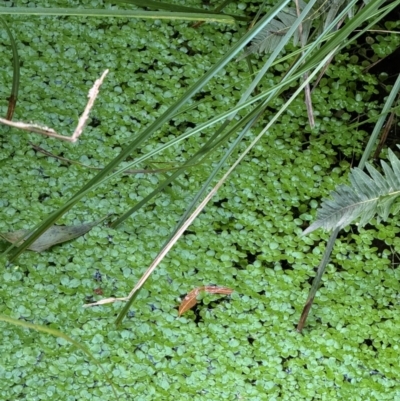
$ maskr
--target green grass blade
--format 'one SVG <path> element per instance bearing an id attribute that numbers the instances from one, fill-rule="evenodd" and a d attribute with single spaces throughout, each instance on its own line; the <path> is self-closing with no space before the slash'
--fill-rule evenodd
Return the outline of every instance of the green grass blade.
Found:
<path id="1" fill-rule="evenodd" d="M 329 262 L 331 253 L 338 234 L 339 233 L 339 229 L 334 230 L 329 239 L 325 250 L 323 258 L 321 261 L 317 271 L 317 274 L 314 279 L 305 305 L 302 312 L 297 328 L 297 331 L 301 332 L 304 326 L 316 294 L 320 286 L 320 283 L 326 267 Z"/>
<path id="2" fill-rule="evenodd" d="M 315 4 L 317 0 L 311 0 L 296 20 L 292 27 L 288 31 L 282 40 L 280 40 L 279 44 L 268 58 L 267 62 L 266 62 L 253 81 L 249 86 L 246 91 L 242 97 L 241 102 L 247 99 L 259 83 L 285 46 L 302 22 L 303 20 Z M 310 51 L 313 49 L 311 47 Z"/>
<path id="3" fill-rule="evenodd" d="M 189 205 L 177 224 L 172 233 L 166 242 L 167 242 L 172 238 L 182 225 L 189 215 L 198 201 L 202 198 L 209 186 L 223 167 L 228 159 L 233 153 L 248 131 L 262 114 L 267 106 L 263 104 L 264 105 L 260 105 L 234 126 L 226 136 L 225 141 L 233 134 L 239 130 L 242 126 L 246 124 L 242 131 L 227 150 L 203 185 Z"/>
<path id="4" fill-rule="evenodd" d="M 184 139 L 219 121 L 257 101 L 272 93 L 274 93 L 288 85 L 295 80 L 302 76 L 304 70 L 299 70 L 301 71 L 296 73 L 289 79 L 290 74 L 279 84 L 246 102 L 241 105 L 239 105 L 227 112 L 223 113 L 206 123 L 201 124 L 194 129 L 184 134 L 172 141 L 159 148 L 155 151 L 135 160 L 135 162 L 127 165 L 122 169 L 118 170 L 108 177 L 111 178 L 118 175 L 127 169 L 133 167 L 134 165 L 151 157 L 165 149 L 178 143 Z M 80 194 L 83 196 L 92 189 L 100 185 L 103 181 L 99 180 L 97 184 L 93 184 L 92 188 L 88 188 Z M 123 217 L 114 222 L 115 225 L 119 225 L 126 216 Z M 128 214 L 130 214 L 137 210 L 137 205 L 134 209 L 129 211 Z M 151 194 L 153 195 L 146 198 L 148 200 L 157 193 L 157 190 Z M 64 206 L 72 205 L 75 201 L 72 200 Z M 312 52 L 312 47 L 310 47 L 308 52 Z M 139 205 L 142 205 L 146 202 L 142 201 Z M 298 62 L 299 65 L 302 60 L 301 58 Z M 318 44 L 314 43 L 314 47 Z M 171 180 L 167 181 L 171 183 Z"/>
<path id="5" fill-rule="evenodd" d="M 0 15 L 19 15 L 42 16 L 70 16 L 93 17 L 113 17 L 132 18 L 151 19 L 186 20 L 197 21 L 218 22 L 231 24 L 235 23 L 235 19 L 230 16 L 222 14 L 198 13 L 176 12 L 152 11 L 126 10 L 104 9 L 85 9 L 63 8 L 26 8 L 18 7 L 12 8 L 4 7 L 0 7 Z"/>
<path id="6" fill-rule="evenodd" d="M 309 70 L 327 54 L 337 47 L 340 49 L 347 46 L 370 27 L 378 21 L 376 19 L 372 21 L 352 38 L 348 39 L 349 35 L 353 33 L 353 32 L 367 21 L 373 18 L 376 14 L 378 9 L 382 4 L 382 0 L 372 0 L 353 18 L 346 22 L 346 24 L 332 36 L 330 40 L 323 45 L 314 55 L 313 57 L 305 63 L 302 69 L 305 73 Z M 348 10 L 356 3 L 353 0 L 343 11 L 340 15 L 339 14 L 330 25 L 325 32 L 331 27 L 333 27 L 343 16 L 343 12 Z M 391 11 L 386 7 L 385 11 L 380 10 L 382 14 L 379 14 L 378 20 L 384 16 L 387 12 Z M 399 0 L 393 3 L 400 4 Z"/>
<path id="7" fill-rule="evenodd" d="M 19 86 L 20 76 L 20 63 L 16 43 L 13 36 L 12 32 L 9 27 L 7 23 L 3 17 L 0 17 L 0 20 L 3 24 L 9 38 L 12 50 L 13 56 L 13 77 L 11 93 L 9 99 L 9 104 L 6 116 L 6 119 L 10 120 L 12 119 L 18 97 Z"/>
<path id="8" fill-rule="evenodd" d="M 10 259 L 14 260 L 32 243 L 45 231 L 52 225 L 66 212 L 85 195 L 87 191 L 92 189 L 97 184 L 102 183 L 106 176 L 112 172 L 115 168 L 121 162 L 134 151 L 149 137 L 166 122 L 170 120 L 175 113 L 198 91 L 212 79 L 229 61 L 233 59 L 254 36 L 268 24 L 271 19 L 290 1 L 286 0 L 274 7 L 270 14 L 264 17 L 256 27 L 245 35 L 225 54 L 220 61 L 211 68 L 204 76 L 188 89 L 188 91 L 175 103 L 171 106 L 133 141 L 114 159 L 100 172 L 77 192 L 66 204 L 47 218 L 36 228 L 34 233 L 22 244 L 15 249 Z"/>
<path id="9" fill-rule="evenodd" d="M 399 75 L 389 94 L 383 107 L 381 115 L 378 120 L 371 135 L 366 147 L 363 153 L 361 160 L 359 164 L 359 168 L 363 169 L 367 160 L 368 160 L 375 144 L 379 134 L 381 131 L 387 116 L 391 109 L 396 98 L 400 92 L 400 75 Z"/>
<path id="10" fill-rule="evenodd" d="M 217 14 L 221 11 L 220 6 L 215 9 L 210 11 L 198 8 L 190 7 L 151 0 L 111 0 L 108 2 L 115 4 L 130 4 L 135 5 L 139 7 L 150 8 L 160 10 L 165 10 L 184 13 L 189 13 L 212 14 Z M 244 16 L 238 16 L 230 14 L 223 14 L 229 16 L 233 18 L 238 21 L 249 21 L 249 18 Z"/>
<path id="11" fill-rule="evenodd" d="M 47 229 L 67 211 L 88 192 L 95 187 L 101 185 L 105 180 L 105 178 L 110 171 L 132 151 L 138 146 L 138 140 L 136 143 L 131 150 L 126 153 L 123 152 L 115 159 L 100 173 L 84 187 L 60 209 L 48 217 L 42 224 L 35 227 L 36 231 L 40 226 L 40 234 L 38 231 L 31 237 L 33 241 L 35 236 L 39 236 Z M 228 112 L 219 116 L 219 120 L 218 118 L 213 119 L 214 122 L 221 120 L 229 115 L 266 96 L 267 94 L 286 86 L 301 76 L 305 72 L 304 67 L 300 71 L 296 73 L 289 79 L 287 79 L 268 91 L 235 108 Z M 122 169 L 117 171 L 109 176 L 109 179 L 119 174 L 126 169 L 131 167 L 134 163 L 129 165 Z M 25 242 L 19 250 L 14 253 L 12 260 L 20 254 L 27 245 Z M 196 130 L 197 132 L 206 127 L 210 123 L 198 126 L 195 130 L 191 131 L 192 135 Z M 153 122 L 153 125 L 141 135 L 151 135 L 151 129 L 152 127 L 155 131 Z M 185 134 L 179 138 L 176 142 L 189 136 L 189 134 Z M 160 119 L 170 112 L 171 108 L 155 122 L 156 124 Z M 154 153 L 137 160 L 137 162 L 153 155 Z M 237 54 L 240 50 L 239 46 L 234 46 L 236 52 Z M 179 107 L 178 107 L 170 114 L 172 115 L 178 111 Z M 166 144 L 165 147 L 172 146 L 172 142 L 171 144 Z M 5 253 L 9 253 L 10 248 L 5 251 Z M 313 66 L 317 60 L 313 59 Z M 257 34 L 252 30 L 253 36 Z M 235 57 L 232 53 L 230 58 Z M 343 38 L 343 34 L 340 39 L 340 42 Z M 275 14 L 271 14 L 271 17 Z M 265 17 L 263 21 L 265 23 Z"/>
<path id="12" fill-rule="evenodd" d="M 268 60 L 266 64 L 242 97 L 238 104 L 239 105 L 245 102 L 273 62 L 282 50 L 284 46 L 290 38 L 294 31 L 300 24 L 302 20 L 312 7 L 316 0 L 313 0 L 299 17 L 297 22 L 286 36 L 286 37 L 275 50 Z M 158 186 L 154 191 L 112 223 L 112 227 L 116 227 L 120 224 L 156 195 L 183 172 L 184 166 L 188 164 L 195 164 L 200 154 L 196 154 L 193 158 L 182 167 L 183 169 L 178 171 L 171 177 Z M 171 235 L 170 239 L 185 220 L 193 206 L 201 197 L 208 185 L 218 172 L 223 164 L 218 164 L 218 167 L 213 172 L 203 187 L 195 197 Z M 233 151 L 233 149 L 226 152 L 228 153 L 223 157 L 224 161 Z M 236 114 L 236 113 L 229 115 L 229 120 L 232 120 Z M 235 142 L 237 145 L 241 139 Z M 192 134 L 194 134 L 194 130 L 191 130 Z M 246 131 L 241 134 L 245 135 Z M 199 126 L 197 130 L 201 129 Z M 171 142 L 171 147 L 172 145 L 174 142 Z M 268 97 L 271 99 L 272 96 Z"/>
<path id="13" fill-rule="evenodd" d="M 329 60 L 336 49 L 333 49 L 332 53 L 327 55 L 319 64 L 318 66 L 300 86 L 296 91 L 291 97 L 281 108 L 274 116 L 264 129 L 261 132 L 251 143 L 240 156 L 230 168 L 227 173 L 225 173 L 223 177 L 216 185 L 213 190 L 214 190 L 222 185 L 236 167 L 244 158 L 248 153 L 256 144 L 261 138 L 270 128 L 298 95 L 308 83 L 325 64 Z M 131 291 L 131 295 L 124 307 L 118 316 L 116 320 L 116 324 L 119 325 L 122 321 L 124 317 L 127 313 L 133 301 L 133 296 L 136 293 Z M 171 244 L 168 243 L 161 251 L 157 258 L 163 253 L 166 247 Z M 145 275 L 150 274 L 149 268 Z M 136 284 L 135 289 L 136 291 L 140 289 L 140 287 L 136 288 Z M 144 279 L 144 275 L 140 280 Z M 180 227 L 184 225 L 181 223 Z M 175 233 L 174 237 L 177 235 Z M 267 105 L 267 101 L 265 105 Z M 185 220 L 185 224 L 187 223 Z"/>
<path id="14" fill-rule="evenodd" d="M 16 249 L 11 258 L 13 260 L 32 242 L 52 225 L 88 192 L 100 185 L 105 181 L 107 175 L 123 160 L 138 147 L 140 143 L 148 137 L 160 126 L 179 110 L 180 106 L 184 104 L 190 97 L 186 97 L 186 93 L 180 100 L 180 104 L 176 107 L 177 104 L 173 105 L 146 130 L 142 134 L 139 138 L 132 143 L 116 158 L 104 169 L 58 210 L 52 214 L 43 222 L 35 228 L 36 232 L 26 242 Z M 289 78 L 267 91 L 236 107 L 205 124 L 202 124 L 193 130 L 179 137 L 176 141 L 165 145 L 165 148 L 171 146 L 176 143 L 208 126 L 212 122 L 216 122 L 221 120 L 256 101 L 263 98 L 272 92 L 283 88 L 302 76 L 306 70 L 304 66 L 299 71 Z M 225 57 L 233 58 L 240 50 L 243 46 L 243 38 L 240 44 L 233 47 L 235 53 L 229 52 L 222 60 L 227 62 Z M 336 42 L 344 42 L 343 30 L 330 37 L 333 38 L 336 36 Z M 132 163 L 119 170 L 109 176 L 110 179 L 136 164 Z M 215 70 L 220 63 L 213 67 L 209 72 L 207 82 L 216 73 Z M 136 160 L 137 164 L 138 163 L 155 154 L 155 152 Z M 198 91 L 206 82 L 202 85 L 199 85 L 202 79 L 196 83 Z M 318 60 L 313 57 L 311 66 L 314 66 Z M 6 254 L 14 247 L 12 246 L 3 253 Z M 253 38 L 257 33 L 251 31 Z M 269 23 L 264 18 L 261 22 Z M 250 41 L 248 33 L 245 37 Z M 271 18 L 275 14 L 270 14 Z M 320 57 L 322 52 L 318 52 Z M 194 90 L 190 96 L 196 92 Z M 258 25 L 261 30 L 262 28 Z"/>
<path id="15" fill-rule="evenodd" d="M 0 320 L 13 325 L 21 326 L 25 328 L 31 329 L 57 337 L 61 338 L 70 343 L 85 354 L 88 358 L 100 368 L 103 372 L 106 380 L 111 386 L 116 400 L 119 400 L 115 387 L 113 383 L 107 374 L 107 373 L 103 367 L 87 348 L 75 340 L 58 330 L 50 328 L 46 326 L 39 325 L 16 319 L 0 314 Z"/>
<path id="16" fill-rule="evenodd" d="M 87 193 L 96 186 L 101 184 L 112 170 L 142 143 L 149 136 L 175 113 L 176 113 L 183 104 L 213 76 L 219 71 L 219 67 L 221 68 L 243 48 L 244 44 L 251 40 L 262 28 L 281 9 L 275 6 L 274 13 L 270 14 L 268 19 L 266 16 L 257 26 L 257 30 L 254 30 L 245 35 L 244 38 L 235 45 L 230 52 L 199 81 L 174 105 L 172 106 L 133 142 L 128 147 L 123 150 L 119 156 L 115 159 L 103 170 L 87 184 L 72 198 L 60 209 L 47 218 L 36 230 L 29 240 L 16 249 L 11 259 L 13 260 L 29 245 L 29 241 L 33 241 L 38 237 Z M 306 72 L 312 67 L 317 64 L 326 51 L 331 48 L 330 42 L 339 43 L 344 46 L 350 42 L 345 42 L 346 36 L 351 32 L 342 30 L 331 37 L 331 40 L 317 52 L 317 56 L 312 57 L 302 68 L 289 79 L 276 86 L 274 90 L 285 87 Z M 369 11 L 371 11 L 371 5 L 375 5 L 374 11 L 380 3 L 376 0 L 369 3 Z M 364 12 L 358 22 L 364 21 L 369 14 Z M 116 175 L 124 169 L 116 171 Z M 252 99 L 249 103 L 257 100 Z M 366 6 L 362 11 L 367 10 Z M 237 110 L 243 107 L 238 106 Z M 229 111 L 226 115 L 232 114 Z M 259 98 L 266 96 L 265 94 Z M 113 173 L 110 177 L 115 175 Z"/>
<path id="17" fill-rule="evenodd" d="M 112 223 L 111 227 L 116 227 L 138 210 L 175 180 L 191 166 L 195 164 L 199 164 L 199 159 L 209 158 L 212 152 L 216 150 L 218 146 L 227 141 L 233 133 L 235 133 L 239 127 L 243 125 L 249 120 L 249 115 L 236 124 L 229 132 L 219 139 L 220 133 L 225 129 L 225 125 L 219 129 L 215 135 L 189 160 L 178 170 L 166 180 L 162 183 L 153 191 L 139 202 L 132 208 L 126 212 Z M 201 197 L 203 193 L 207 188 L 209 184 L 218 172 L 221 167 L 219 163 L 217 168 L 213 171 L 200 191 L 196 195 L 170 236 L 167 241 L 174 235 L 186 218 L 195 204 Z M 205 162 L 202 159 L 200 163 Z M 223 159 L 225 160 L 225 155 Z"/>

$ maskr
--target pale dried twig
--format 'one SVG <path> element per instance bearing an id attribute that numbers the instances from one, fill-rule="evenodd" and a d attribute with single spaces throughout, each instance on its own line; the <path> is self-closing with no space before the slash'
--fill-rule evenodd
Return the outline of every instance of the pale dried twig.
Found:
<path id="1" fill-rule="evenodd" d="M 36 133 L 54 138 L 63 140 L 68 141 L 73 143 L 76 142 L 83 131 L 85 125 L 88 119 L 90 111 L 92 108 L 99 92 L 99 88 L 103 82 L 103 81 L 109 70 L 105 70 L 100 78 L 96 80 L 93 86 L 90 90 L 88 96 L 89 99 L 85 109 L 78 122 L 78 124 L 72 136 L 68 137 L 59 134 L 51 128 L 31 123 L 15 122 L 6 119 L 0 118 L 0 123 L 6 125 L 16 128 Z"/>
<path id="2" fill-rule="evenodd" d="M 103 299 L 93 303 L 85 304 L 84 303 L 83 307 L 87 307 L 101 305 L 118 301 L 126 301 L 130 298 L 129 297 L 117 298 L 112 297 L 110 298 Z"/>

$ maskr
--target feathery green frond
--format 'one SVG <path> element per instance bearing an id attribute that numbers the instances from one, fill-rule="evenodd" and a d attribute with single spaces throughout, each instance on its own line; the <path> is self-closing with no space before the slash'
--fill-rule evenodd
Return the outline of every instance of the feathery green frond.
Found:
<path id="1" fill-rule="evenodd" d="M 323 7 L 325 8 L 320 12 L 326 12 L 324 24 L 324 29 L 329 26 L 329 24 L 333 21 L 340 9 L 343 4 L 346 0 L 334 0 L 327 2 L 327 7 Z"/>
<path id="2" fill-rule="evenodd" d="M 261 52 L 270 53 L 278 46 L 289 29 L 297 18 L 296 8 L 285 7 L 277 16 L 278 19 L 272 19 L 268 25 L 256 36 L 244 53 L 238 59 L 238 61 L 253 53 L 263 53 Z M 301 11 L 307 5 L 301 0 L 300 1 Z M 296 33 L 294 40 L 296 44 L 299 39 L 298 33 Z"/>
<path id="3" fill-rule="evenodd" d="M 369 175 L 358 168 L 352 169 L 350 173 L 350 185 L 339 185 L 331 194 L 331 198 L 323 200 L 322 204 L 317 214 L 317 220 L 308 228 L 304 231 L 303 236 L 321 227 L 327 230 L 339 229 L 343 228 L 357 219 L 360 218 L 359 224 L 361 227 L 368 223 L 375 215 L 380 220 L 386 220 L 391 212 L 398 211 L 398 207 L 392 208 L 394 202 L 400 194 L 400 161 L 393 152 L 389 149 L 389 157 L 390 165 L 383 161 L 381 162 L 384 175 L 379 172 L 370 164 L 366 164 Z"/>
<path id="4" fill-rule="evenodd" d="M 285 7 L 254 39 L 246 50 L 243 55 L 238 58 L 238 61 L 249 55 L 255 53 L 270 53 L 279 45 L 285 35 L 298 17 L 298 11 L 292 7 Z M 295 46 L 300 42 L 305 46 L 309 35 L 312 23 L 315 19 L 320 17 L 329 7 L 331 0 L 324 0 L 322 4 L 317 5 L 313 9 L 302 22 L 301 34 L 299 29 L 296 31 L 293 38 L 293 42 Z M 302 12 L 307 5 L 303 0 L 299 0 L 299 12 Z M 326 23 L 325 26 L 332 22 L 339 9 L 338 7 L 334 16 L 329 18 L 329 23 Z M 336 2 L 341 1 L 343 0 L 336 0 Z"/>
<path id="5" fill-rule="evenodd" d="M 293 24 L 297 17 L 299 12 L 302 12 L 307 4 L 303 0 L 299 0 L 299 10 L 293 7 L 285 7 L 253 40 L 250 45 L 243 54 L 237 59 L 240 60 L 251 54 L 258 53 L 270 53 L 278 46 L 285 35 Z M 303 46 L 306 46 L 312 24 L 316 20 L 322 21 L 316 31 L 320 36 L 333 21 L 339 12 L 348 1 L 346 0 L 322 0 L 317 2 L 305 19 L 303 20 L 301 30 L 296 31 L 293 38 L 293 44 L 296 46 L 300 41 Z M 352 7 L 347 13 L 350 18 L 354 16 Z M 367 4 L 367 0 L 363 1 Z"/>

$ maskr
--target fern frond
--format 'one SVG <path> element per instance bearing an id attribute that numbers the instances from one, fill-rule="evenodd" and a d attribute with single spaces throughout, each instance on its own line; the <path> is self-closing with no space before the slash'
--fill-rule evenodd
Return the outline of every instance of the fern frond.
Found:
<path id="1" fill-rule="evenodd" d="M 273 19 L 253 40 L 250 46 L 245 50 L 244 54 L 237 59 L 237 62 L 251 54 L 258 53 L 271 53 L 280 43 L 283 37 L 289 29 L 294 23 L 297 18 L 297 12 L 296 8 L 285 8 L 277 15 L 277 19 Z M 318 33 L 319 35 L 329 26 L 345 3 L 350 0 L 322 0 L 316 3 L 313 9 L 302 22 L 301 36 L 300 31 L 296 31 L 293 38 L 293 43 L 295 47 L 301 39 L 302 46 L 306 45 L 307 41 L 313 21 L 320 19 L 323 23 L 319 24 Z M 302 12 L 307 5 L 303 0 L 299 0 L 299 11 Z M 365 4 L 368 1 L 364 0 Z"/>
<path id="2" fill-rule="evenodd" d="M 384 174 L 384 176 L 370 164 L 365 164 L 369 175 L 358 168 L 352 169 L 349 177 L 350 181 L 350 185 L 340 185 L 330 194 L 331 198 L 323 200 L 321 206 L 317 212 L 317 220 L 308 228 L 302 233 L 305 235 L 319 228 L 323 228 L 327 230 L 341 229 L 348 225 L 359 218 L 359 226 L 364 226 L 376 215 L 379 221 L 387 219 L 390 213 L 397 213 L 400 207 L 398 204 L 394 205 L 396 198 L 400 196 L 400 161 L 389 148 L 389 159 L 390 165 L 383 161 L 381 163 Z"/>
<path id="3" fill-rule="evenodd" d="M 277 20 L 278 19 L 273 19 L 254 39 L 251 44 L 240 57 L 237 58 L 237 61 L 239 61 L 253 53 L 270 53 L 277 47 L 288 30 L 291 24 L 286 25 L 282 22 Z M 280 19 L 284 13 L 286 17 L 285 19 L 286 21 L 290 19 L 295 22 L 296 16 L 291 15 L 292 11 L 297 11 L 293 8 L 289 8 L 287 16 L 282 10 L 277 17 Z"/>
<path id="4" fill-rule="evenodd" d="M 277 19 L 273 19 L 254 39 L 246 50 L 243 55 L 236 60 L 238 61 L 254 53 L 263 53 L 261 52 L 270 53 L 278 46 L 282 39 L 282 38 L 293 24 L 297 18 L 297 13 L 295 8 L 286 8 L 277 15 Z M 306 5 L 303 0 L 300 0 L 299 5 L 302 11 Z M 295 44 L 299 41 L 299 34 L 296 32 L 294 40 Z"/>
<path id="5" fill-rule="evenodd" d="M 341 7 L 345 2 L 347 0 L 332 0 L 323 5 L 321 12 L 326 14 L 324 20 L 324 29 L 326 29 L 331 23 L 335 18 L 339 11 Z"/>

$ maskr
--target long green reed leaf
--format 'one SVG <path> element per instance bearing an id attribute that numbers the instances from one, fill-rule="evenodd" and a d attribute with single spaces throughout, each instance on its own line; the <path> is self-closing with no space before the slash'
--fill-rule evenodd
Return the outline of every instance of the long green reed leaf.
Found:
<path id="1" fill-rule="evenodd" d="M 228 178 L 233 171 L 244 158 L 257 143 L 268 131 L 281 115 L 309 82 L 331 57 L 337 49 L 333 49 L 332 52 L 323 59 L 318 66 L 300 86 L 290 98 L 274 116 L 264 128 L 243 152 L 219 181 L 212 190 L 192 214 L 183 224 L 167 244 L 163 248 L 156 257 L 153 262 L 143 275 L 130 293 L 127 302 L 118 316 L 116 320 L 116 325 L 120 324 L 127 313 L 134 299 L 135 294 L 142 286 L 173 245 L 179 238 L 187 227 L 201 211 L 211 199 L 216 192 Z"/>
<path id="2" fill-rule="evenodd" d="M 170 120 L 175 113 L 198 91 L 226 65 L 229 61 L 233 59 L 254 36 L 290 1 L 286 0 L 273 8 L 270 14 L 264 17 L 260 22 L 253 30 L 249 32 L 230 49 L 221 60 L 210 69 L 202 78 L 189 88 L 185 94 L 165 112 L 159 117 L 133 141 L 114 159 L 99 173 L 79 190 L 76 194 L 59 209 L 48 217 L 36 228 L 34 232 L 24 243 L 17 247 L 11 256 L 10 260 L 14 260 L 32 243 L 45 231 L 51 226 L 75 204 L 85 195 L 87 191 L 92 189 L 94 185 L 98 184 L 103 181 L 105 177 L 113 171 L 115 167 L 140 146 L 149 137 L 166 122 Z M 10 249 L 5 251 L 8 253 Z"/>
<path id="3" fill-rule="evenodd" d="M 104 368 L 87 348 L 77 341 L 58 330 L 49 327 L 36 324 L 28 323 L 28 322 L 16 319 L 0 314 L 0 320 L 13 325 L 35 330 L 44 333 L 49 334 L 56 337 L 61 338 L 70 343 L 76 348 L 83 352 L 86 356 L 102 370 L 104 374 L 105 380 L 110 384 L 116 400 L 119 400 L 115 387 Z"/>
<path id="4" fill-rule="evenodd" d="M 11 8 L 5 7 L 0 7 L 0 15 L 19 15 L 42 16 L 69 16 L 92 17 L 114 17 L 129 18 L 152 19 L 182 20 L 216 22 L 232 24 L 235 23 L 235 19 L 230 16 L 222 14 L 196 13 L 171 12 L 141 11 L 136 10 L 94 9 L 57 8 L 27 8 L 15 7 Z"/>
<path id="5" fill-rule="evenodd" d="M 0 21 L 1 21 L 9 37 L 11 47 L 13 56 L 13 76 L 11 93 L 9 99 L 9 104 L 6 116 L 6 120 L 12 120 L 13 115 L 18 97 L 20 77 L 20 64 L 18 52 L 16 43 L 11 30 L 8 25 L 6 21 L 3 17 L 0 17 Z"/>
<path id="6" fill-rule="evenodd" d="M 177 4 L 172 4 L 158 1 L 150 0 L 109 0 L 110 3 L 117 4 L 130 4 L 141 7 L 154 9 L 161 10 L 165 10 L 179 12 L 184 13 L 215 14 L 219 14 L 219 10 L 211 10 L 211 11 L 198 8 L 184 6 Z M 250 19 L 245 16 L 238 16 L 230 14 L 223 14 L 229 16 L 233 18 L 238 21 L 247 21 Z"/>

